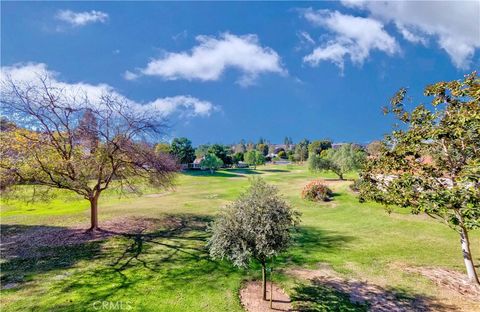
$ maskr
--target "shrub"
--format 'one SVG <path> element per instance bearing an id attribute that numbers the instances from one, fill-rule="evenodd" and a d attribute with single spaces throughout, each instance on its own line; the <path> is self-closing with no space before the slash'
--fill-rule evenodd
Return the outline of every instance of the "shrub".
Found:
<path id="1" fill-rule="evenodd" d="M 360 179 L 355 179 L 353 183 L 349 185 L 349 187 L 352 191 L 357 192 L 359 192 L 361 183 L 362 183 L 362 180 Z"/>
<path id="2" fill-rule="evenodd" d="M 329 201 L 333 195 L 333 193 L 331 189 L 329 189 L 326 185 L 322 183 L 324 181 L 318 180 L 314 180 L 307 184 L 304 188 L 302 192 L 302 198 L 305 199 L 312 201 Z"/>

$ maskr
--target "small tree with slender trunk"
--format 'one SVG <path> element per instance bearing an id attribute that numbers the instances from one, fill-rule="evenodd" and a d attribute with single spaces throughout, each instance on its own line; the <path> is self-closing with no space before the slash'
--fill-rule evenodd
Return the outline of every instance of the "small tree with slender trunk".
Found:
<path id="1" fill-rule="evenodd" d="M 207 153 L 202 160 L 200 164 L 201 168 L 210 170 L 211 175 L 212 174 L 224 164 L 222 160 L 214 154 L 212 153 Z"/>
<path id="2" fill-rule="evenodd" d="M 257 165 L 261 165 L 265 164 L 265 158 L 263 154 L 258 151 L 252 150 L 254 151 L 249 151 L 244 154 L 244 160 L 248 165 L 253 166 L 255 170 L 257 167 Z"/>
<path id="3" fill-rule="evenodd" d="M 262 279 L 263 299 L 266 300 L 266 294 L 267 264 L 269 259 L 286 250 L 290 243 L 292 231 L 299 221 L 299 213 L 291 208 L 278 194 L 276 187 L 269 185 L 260 178 L 253 178 L 249 189 L 231 204 L 226 207 L 212 225 L 211 229 L 213 234 L 208 244 L 212 258 L 227 259 L 233 262 L 235 266 L 246 267 L 253 258 L 258 261 L 262 268 Z"/>
<path id="4" fill-rule="evenodd" d="M 150 112 L 132 108 L 129 102 L 113 92 L 105 94 L 91 102 L 80 90 L 74 92 L 51 82 L 47 76 L 38 76 L 38 80 L 27 82 L 15 81 L 8 79 L 2 80 L 1 93 L 2 115 L 6 116 L 18 126 L 9 131 L 5 131 L 0 134 L 0 176 L 7 174 L 16 177 L 16 182 L 69 190 L 80 195 L 90 202 L 92 231 L 98 230 L 98 201 L 102 192 L 111 186 L 114 180 L 119 185 L 134 189 L 135 185 L 131 182 L 140 178 L 156 186 L 170 186 L 178 168 L 174 159 L 163 153 L 155 153 L 154 149 L 146 143 L 147 136 L 157 136 L 165 126 L 165 122 Z"/>
<path id="5" fill-rule="evenodd" d="M 344 180 L 344 175 L 350 171 L 356 170 L 360 169 L 366 157 L 366 153 L 359 147 L 353 144 L 343 144 L 339 149 L 330 149 L 322 151 L 321 155 L 310 154 L 308 164 L 310 171 L 317 171 L 328 170 L 333 172 L 342 180 Z"/>
<path id="6" fill-rule="evenodd" d="M 469 231 L 480 227 L 480 80 L 475 72 L 465 76 L 464 80 L 436 83 L 425 88 L 425 95 L 433 97 L 432 108 L 428 109 L 422 104 L 409 111 L 405 109 L 404 100 L 406 96 L 406 89 L 402 89 L 391 99 L 391 107 L 385 109 L 385 113 L 393 113 L 402 124 L 384 139 L 383 143 L 375 155 L 370 156 L 361 175 L 360 194 L 362 199 L 371 199 L 386 204 L 395 204 L 404 207 L 411 207 L 413 213 L 424 213 L 445 223 L 459 234 L 462 254 L 468 276 L 472 282 L 479 284 L 470 248 Z"/>

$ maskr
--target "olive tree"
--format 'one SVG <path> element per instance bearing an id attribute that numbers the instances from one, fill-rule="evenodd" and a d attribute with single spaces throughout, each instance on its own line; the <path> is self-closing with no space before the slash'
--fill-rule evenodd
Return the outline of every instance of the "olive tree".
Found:
<path id="1" fill-rule="evenodd" d="M 383 140 L 382 147 L 374 157 L 369 157 L 361 176 L 360 194 L 363 199 L 371 199 L 388 205 L 393 204 L 411 208 L 414 214 L 424 213 L 445 223 L 459 234 L 462 254 L 468 276 L 471 281 L 478 284 L 479 280 L 476 273 L 470 248 L 469 231 L 480 227 L 480 80 L 475 72 L 461 80 L 436 83 L 425 88 L 424 95 L 433 97 L 431 107 L 419 105 L 407 111 L 405 101 L 407 90 L 402 88 L 392 99 L 390 107 L 385 109 L 385 113 L 392 113 L 399 122 L 399 126 Z"/>
<path id="2" fill-rule="evenodd" d="M 291 233 L 299 221 L 299 213 L 291 208 L 279 195 L 276 187 L 269 185 L 260 178 L 253 178 L 248 190 L 242 194 L 231 204 L 225 207 L 220 215 L 211 226 L 212 235 L 208 243 L 210 254 L 213 258 L 231 260 L 235 266 L 245 267 L 254 259 L 261 264 L 262 270 L 263 299 L 266 300 L 267 261 L 271 258 L 286 250 L 291 241 Z"/>
<path id="3" fill-rule="evenodd" d="M 0 176 L 14 176 L 16 183 L 24 183 L 68 190 L 77 193 L 90 202 L 91 218 L 91 231 L 98 230 L 98 201 L 102 192 L 111 186 L 114 180 L 118 185 L 134 188 L 134 182 L 141 178 L 156 186 L 170 186 L 177 168 L 174 160 L 168 155 L 156 153 L 146 141 L 147 137 L 157 137 L 165 127 L 165 121 L 146 111 L 132 108 L 129 102 L 114 92 L 103 94 L 93 101 L 80 91 L 74 93 L 58 84 L 53 83 L 48 76 L 40 76 L 34 81 L 15 81 L 10 78 L 2 80 L 1 89 L 1 112 L 17 125 L 10 131 L 5 131 L 0 134 Z"/>
<path id="4" fill-rule="evenodd" d="M 344 174 L 350 171 L 360 169 L 366 157 L 366 153 L 359 147 L 353 144 L 344 144 L 337 149 L 330 149 L 323 151 L 321 155 L 310 155 L 308 164 L 310 170 L 314 171 L 321 170 L 329 170 L 335 173 L 342 181 L 344 178 Z"/>

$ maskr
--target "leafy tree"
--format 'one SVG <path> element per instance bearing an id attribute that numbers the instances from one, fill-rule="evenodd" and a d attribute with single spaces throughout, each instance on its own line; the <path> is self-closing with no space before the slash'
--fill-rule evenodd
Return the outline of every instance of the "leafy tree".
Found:
<path id="1" fill-rule="evenodd" d="M 91 231 L 98 230 L 98 201 L 102 192 L 112 186 L 114 179 L 118 184 L 134 188 L 133 181 L 141 178 L 156 186 L 170 186 L 178 168 L 174 160 L 168 155 L 158 155 L 142 138 L 148 137 L 156 138 L 165 123 L 153 114 L 132 109 L 127 102 L 112 93 L 105 94 L 97 100 L 93 101 L 83 97 L 76 97 L 64 89 L 56 87 L 47 77 L 38 76 L 37 80 L 28 83 L 7 78 L 1 83 L 1 114 L 9 117 L 18 126 L 14 130 L 0 133 L 0 177 L 6 174 L 15 176 L 18 182 L 68 190 L 77 193 L 90 202 L 91 212 Z"/>
<path id="2" fill-rule="evenodd" d="M 295 147 L 295 159 L 302 162 L 308 159 L 308 147 L 310 143 L 309 140 L 305 139 L 304 139 L 298 143 Z"/>
<path id="3" fill-rule="evenodd" d="M 308 150 L 309 154 L 311 154 L 320 155 L 322 151 L 332 148 L 332 142 L 329 140 L 318 140 L 311 142 L 308 146 Z"/>
<path id="4" fill-rule="evenodd" d="M 166 143 L 157 143 L 159 144 L 155 145 L 155 152 L 158 153 L 170 154 L 171 153 L 171 149 L 170 144 Z"/>
<path id="5" fill-rule="evenodd" d="M 204 169 L 209 169 L 212 174 L 213 174 L 215 170 L 219 169 L 224 164 L 222 160 L 214 154 L 212 153 L 207 153 L 202 160 L 200 164 L 201 168 Z"/>
<path id="6" fill-rule="evenodd" d="M 287 157 L 287 155 L 285 151 L 283 150 L 282 150 L 278 152 L 277 156 L 282 159 L 286 159 Z"/>
<path id="7" fill-rule="evenodd" d="M 376 157 L 369 157 L 361 176 L 363 182 L 360 186 L 361 198 L 374 200 L 388 205 L 393 204 L 403 207 L 410 207 L 413 214 L 424 213 L 445 223 L 459 234 L 463 258 L 469 279 L 474 283 L 479 284 L 470 248 L 469 231 L 480 227 L 480 80 L 475 72 L 465 76 L 463 80 L 436 83 L 425 88 L 424 95 L 433 97 L 431 110 L 421 104 L 407 112 L 404 102 L 407 91 L 402 89 L 392 98 L 390 107 L 385 109 L 385 113 L 392 113 L 402 125 L 382 140 L 385 147 Z"/>
<path id="8" fill-rule="evenodd" d="M 171 154 L 177 158 L 179 162 L 179 163 L 184 164 L 192 163 L 195 159 L 195 151 L 190 140 L 184 137 L 180 137 L 182 138 L 176 138 L 172 141 L 171 146 Z"/>
<path id="9" fill-rule="evenodd" d="M 262 155 L 266 156 L 268 153 L 269 148 L 267 144 L 261 143 L 260 143 L 256 145 L 256 150 L 262 154 Z"/>
<path id="10" fill-rule="evenodd" d="M 266 300 L 267 261 L 287 249 L 291 241 L 291 232 L 298 223 L 300 214 L 289 206 L 278 194 L 277 188 L 269 185 L 261 178 L 251 179 L 250 188 L 232 203 L 226 207 L 212 225 L 211 230 L 213 234 L 209 240 L 208 245 L 212 257 L 218 259 L 227 259 L 233 262 L 235 266 L 246 267 L 254 259 L 260 263 L 262 268 L 263 299 Z"/>
<path id="11" fill-rule="evenodd" d="M 230 147 L 218 144 L 214 144 L 209 147 L 208 152 L 213 154 L 215 155 L 223 161 L 223 163 L 228 165 L 233 163 L 231 155 L 231 151 Z"/>
<path id="12" fill-rule="evenodd" d="M 233 163 L 238 164 L 239 162 L 244 160 L 244 153 L 243 153 L 237 152 L 239 153 L 235 153 L 232 158 L 233 159 Z"/>
<path id="13" fill-rule="evenodd" d="M 198 158 L 202 158 L 204 156 L 208 153 L 209 153 L 210 145 L 206 144 L 202 144 L 204 145 L 199 145 L 195 150 L 195 156 Z"/>
<path id="14" fill-rule="evenodd" d="M 337 149 L 330 149 L 325 151 L 320 155 L 311 155 L 309 162 L 309 169 L 313 171 L 320 170 L 329 170 L 334 172 L 342 181 L 344 178 L 344 174 L 350 171 L 360 169 L 364 161 L 366 156 L 364 151 L 356 145 L 352 144 L 345 144 Z"/>
<path id="15" fill-rule="evenodd" d="M 256 166 L 265 164 L 265 160 L 266 162 L 264 155 L 258 151 L 248 151 L 248 152 L 244 154 L 244 161 L 248 164 L 255 167 L 253 168 L 256 169 Z"/>

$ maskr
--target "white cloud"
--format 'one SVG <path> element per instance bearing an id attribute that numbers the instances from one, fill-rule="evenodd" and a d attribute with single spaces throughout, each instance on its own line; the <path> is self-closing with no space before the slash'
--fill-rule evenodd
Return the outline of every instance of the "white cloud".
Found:
<path id="1" fill-rule="evenodd" d="M 313 25 L 325 28 L 333 34 L 333 38 L 317 48 L 310 54 L 304 57 L 304 62 L 314 66 L 318 65 L 320 61 L 331 61 L 343 70 L 345 59 L 348 56 L 353 63 L 360 65 L 369 57 L 371 51 L 377 50 L 391 55 L 400 51 L 400 49 L 395 39 L 384 30 L 382 23 L 374 19 L 342 14 L 338 11 L 306 9 L 302 11 L 303 16 Z"/>
<path id="2" fill-rule="evenodd" d="M 310 36 L 310 34 L 304 31 L 302 31 L 298 33 L 297 34 L 304 43 L 309 44 L 315 44 L 315 40 Z"/>
<path id="3" fill-rule="evenodd" d="M 144 69 L 140 70 L 140 74 L 155 76 L 159 76 L 167 80 L 173 80 L 182 79 L 191 80 L 212 81 L 220 79 L 221 75 L 229 68 L 233 68 L 239 70 L 242 74 L 238 81 L 242 85 L 247 85 L 252 84 L 257 77 L 263 73 L 277 73 L 284 74 L 285 70 L 282 67 L 280 57 L 275 51 L 268 47 L 261 47 L 257 35 L 250 35 L 238 36 L 228 33 L 224 33 L 217 38 L 212 36 L 197 36 L 196 40 L 200 43 L 189 52 L 168 53 L 163 57 L 151 60 Z"/>
<path id="4" fill-rule="evenodd" d="M 139 75 L 130 71 L 127 70 L 123 75 L 123 78 L 127 80 L 135 80 Z"/>
<path id="5" fill-rule="evenodd" d="M 59 20 L 70 24 L 73 26 L 84 26 L 88 24 L 100 22 L 101 23 L 105 23 L 108 19 L 108 14 L 100 11 L 93 10 L 89 12 L 88 11 L 82 12 L 74 12 L 70 10 L 61 10 L 57 12 L 55 17 Z"/>
<path id="6" fill-rule="evenodd" d="M 116 91 L 112 86 L 103 83 L 95 85 L 81 82 L 71 83 L 60 81 L 58 73 L 48 69 L 46 64 L 42 63 L 27 63 L 23 64 L 17 64 L 10 66 L 3 66 L 0 71 L 2 84 L 7 79 L 22 83 L 35 84 L 40 83 L 39 78 L 48 76 L 51 85 L 56 88 L 63 89 L 69 97 L 87 97 L 90 102 L 94 105 L 99 102 L 100 98 L 107 93 L 112 94 L 128 103 L 132 110 L 141 110 L 157 114 L 161 117 L 176 115 L 183 117 L 208 116 L 217 109 L 211 102 L 198 99 L 189 95 L 182 95 L 162 98 L 158 98 L 150 102 L 142 103 L 130 99 Z"/>
<path id="7" fill-rule="evenodd" d="M 440 1 L 436 2 L 422 1 L 342 1 L 345 6 L 365 10 L 369 12 L 372 17 L 383 21 L 386 23 L 393 22 L 406 40 L 416 43 L 426 43 L 426 38 L 430 38 L 436 41 L 439 46 L 448 53 L 454 65 L 458 68 L 465 69 L 470 66 L 476 50 L 480 48 L 480 1 Z"/>

